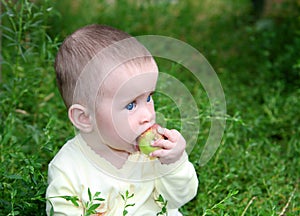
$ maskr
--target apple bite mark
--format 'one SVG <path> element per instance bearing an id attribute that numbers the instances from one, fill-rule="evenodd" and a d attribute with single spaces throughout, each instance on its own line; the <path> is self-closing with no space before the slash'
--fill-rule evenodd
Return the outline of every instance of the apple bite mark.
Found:
<path id="1" fill-rule="evenodd" d="M 156 150 L 161 149 L 160 147 L 154 147 L 153 148 L 152 143 L 160 139 L 164 139 L 164 136 L 158 133 L 156 129 L 160 126 L 158 124 L 154 124 L 153 126 L 149 128 L 139 136 L 137 140 L 138 144 L 138 146 L 141 152 L 149 156 L 149 154 Z"/>

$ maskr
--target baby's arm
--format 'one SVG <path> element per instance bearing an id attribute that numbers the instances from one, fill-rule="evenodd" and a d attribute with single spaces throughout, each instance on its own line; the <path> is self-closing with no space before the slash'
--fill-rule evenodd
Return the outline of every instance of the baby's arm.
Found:
<path id="1" fill-rule="evenodd" d="M 156 172 L 157 178 L 155 182 L 155 196 L 157 197 L 160 195 L 162 195 L 164 199 L 168 201 L 167 209 L 174 209 L 179 208 L 188 202 L 197 195 L 198 181 L 197 176 L 193 165 L 188 160 L 188 155 L 184 152 L 180 160 L 176 162 L 168 165 L 159 163 L 161 162 L 156 163 Z"/>
<path id="2" fill-rule="evenodd" d="M 83 213 L 83 209 L 80 204 L 82 204 L 78 201 L 76 202 L 80 205 L 77 207 L 70 201 L 68 201 L 66 196 L 72 197 L 74 194 L 73 187 L 70 180 L 59 168 L 54 165 L 49 164 L 49 168 L 48 172 L 49 178 L 49 183 L 46 194 L 47 202 L 46 207 L 47 215 L 50 215 L 50 212 L 53 211 L 55 216 L 58 215 L 82 215 Z"/>
<path id="3" fill-rule="evenodd" d="M 160 194 L 169 202 L 167 207 L 172 209 L 180 207 L 192 199 L 196 195 L 198 186 L 198 181 L 196 173 L 194 168 L 192 164 L 188 161 L 188 157 L 185 151 L 186 143 L 184 139 L 180 133 L 176 130 L 170 130 L 161 128 L 157 130 L 168 139 L 158 141 L 153 144 L 153 146 L 158 146 L 162 148 L 162 149 L 154 151 L 151 156 L 159 157 L 158 158 L 160 162 L 156 164 L 157 179 L 156 182 L 156 197 Z"/>

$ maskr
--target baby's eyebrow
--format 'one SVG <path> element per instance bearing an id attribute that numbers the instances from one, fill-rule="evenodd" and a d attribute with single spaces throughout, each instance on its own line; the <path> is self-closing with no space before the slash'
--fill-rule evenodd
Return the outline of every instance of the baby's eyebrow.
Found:
<path id="1" fill-rule="evenodd" d="M 149 92 L 145 92 L 135 97 L 129 98 L 131 99 L 126 100 L 126 103 L 130 103 L 136 101 L 138 98 L 144 96 L 145 95 L 149 96 L 147 95 L 152 95 L 156 93 L 156 91 L 151 91 Z"/>
<path id="2" fill-rule="evenodd" d="M 147 95 L 145 96 L 152 95 L 157 91 L 153 90 L 155 91 L 146 91 L 143 93 L 137 96 L 136 98 L 143 96 Z"/>

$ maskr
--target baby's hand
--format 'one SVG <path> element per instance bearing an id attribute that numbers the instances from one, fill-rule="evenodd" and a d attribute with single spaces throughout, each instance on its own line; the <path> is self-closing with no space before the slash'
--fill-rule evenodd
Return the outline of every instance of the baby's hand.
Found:
<path id="1" fill-rule="evenodd" d="M 160 149 L 155 151 L 150 154 L 151 157 L 157 157 L 163 165 L 164 164 L 170 164 L 175 162 L 179 160 L 181 157 L 184 151 L 186 146 L 186 142 L 182 135 L 176 130 L 174 129 L 170 130 L 166 128 L 163 128 L 159 127 L 156 131 L 168 139 L 162 139 L 158 140 L 151 145 L 153 146 L 162 148 Z"/>

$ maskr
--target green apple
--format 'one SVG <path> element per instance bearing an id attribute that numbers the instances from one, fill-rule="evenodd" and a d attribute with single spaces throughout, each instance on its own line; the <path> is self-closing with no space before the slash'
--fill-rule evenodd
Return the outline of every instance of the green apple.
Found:
<path id="1" fill-rule="evenodd" d="M 150 144 L 157 140 L 162 139 L 164 139 L 163 135 L 162 135 L 157 132 L 157 127 L 158 129 L 159 125 L 155 124 L 153 126 L 149 128 L 139 136 L 137 140 L 140 151 L 145 154 L 148 155 L 152 152 L 156 150 L 161 149 L 160 147 L 154 147 Z"/>

